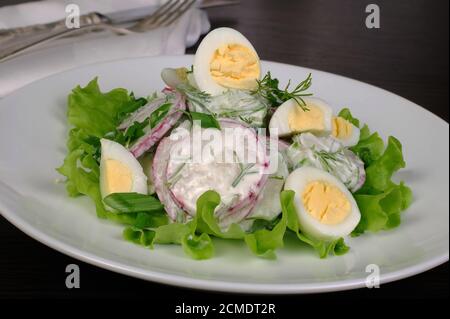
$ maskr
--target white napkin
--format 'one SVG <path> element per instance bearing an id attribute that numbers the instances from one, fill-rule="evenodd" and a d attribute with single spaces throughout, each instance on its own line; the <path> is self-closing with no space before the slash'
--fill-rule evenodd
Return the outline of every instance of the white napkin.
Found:
<path id="1" fill-rule="evenodd" d="M 20 56 L 0 63 L 0 98 L 13 91 L 29 83 L 47 76 L 53 74 L 83 65 L 125 58 L 162 55 L 175 55 L 184 54 L 186 48 L 196 43 L 200 36 L 208 31 L 210 26 L 206 13 L 197 9 L 191 9 L 173 25 L 143 33 L 124 36 L 118 36 L 108 32 L 103 32 L 99 34 L 91 34 L 79 37 L 58 40 L 41 48 L 36 49 Z M 65 8 L 67 4 L 78 4 L 82 14 L 94 11 L 105 14 L 118 11 L 143 7 L 151 5 L 160 5 L 164 0 L 66 0 L 45 0 L 0 8 L 0 28 L 11 28 L 41 23 L 47 23 L 65 18 Z"/>

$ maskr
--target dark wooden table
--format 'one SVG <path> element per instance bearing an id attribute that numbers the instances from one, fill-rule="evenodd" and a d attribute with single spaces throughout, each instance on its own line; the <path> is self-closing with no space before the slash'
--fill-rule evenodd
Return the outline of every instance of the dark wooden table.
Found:
<path id="1" fill-rule="evenodd" d="M 253 43 L 263 59 L 304 66 L 340 74 L 379 86 L 402 96 L 423 106 L 448 121 L 449 109 L 448 87 L 449 83 L 449 4 L 447 0 L 378 0 L 374 1 L 340 0 L 331 1 L 319 0 L 242 0 L 241 6 L 208 10 L 213 27 L 228 26 L 242 31 Z M 394 283 L 383 285 L 381 289 L 374 290 L 364 289 L 353 291 L 310 296 L 264 297 L 208 293 L 166 286 L 134 279 L 91 266 L 63 255 L 31 239 L 1 218 L 0 223 L 0 297 L 31 298 L 89 298 L 146 298 L 150 307 L 173 313 L 174 305 L 182 302 L 204 304 L 226 302 L 271 302 L 279 304 L 281 312 L 286 312 L 304 302 L 325 299 L 339 301 L 390 297 L 397 298 L 448 297 L 449 268 L 448 263 L 420 275 Z M 68 290 L 65 286 L 65 266 L 70 263 L 77 263 L 81 269 L 81 289 Z M 381 7 L 381 28 L 368 30 L 365 25 L 365 5 L 376 2 Z M 1 0 L 0 5 L 25 1 Z M 194 53 L 194 48 L 187 51 Z"/>

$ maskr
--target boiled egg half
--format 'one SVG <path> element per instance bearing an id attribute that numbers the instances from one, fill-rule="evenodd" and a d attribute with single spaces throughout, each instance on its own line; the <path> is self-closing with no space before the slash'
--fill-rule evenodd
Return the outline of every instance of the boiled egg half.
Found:
<path id="1" fill-rule="evenodd" d="M 325 135 L 331 133 L 332 127 L 332 109 L 326 102 L 320 99 L 308 97 L 303 99 L 306 104 L 304 107 L 300 106 L 296 100 L 292 99 L 287 101 L 277 108 L 269 124 L 270 134 L 273 136 L 287 137 L 292 135 L 306 132 L 310 132 L 316 134 L 323 134 Z"/>
<path id="2" fill-rule="evenodd" d="M 248 39 L 239 32 L 230 28 L 218 28 L 209 33 L 200 44 L 195 56 L 194 65 L 194 74 L 195 82 L 200 90 L 208 93 L 212 95 L 219 95 L 228 89 L 233 89 L 252 90 L 257 88 L 257 81 L 261 76 L 260 60 L 256 51 Z"/>
<path id="3" fill-rule="evenodd" d="M 100 187 L 102 198 L 114 193 L 128 193 L 132 192 L 142 194 L 148 194 L 147 178 L 142 167 L 136 158 L 122 145 L 113 141 L 106 139 L 101 139 L 100 182 Z"/>
<path id="4" fill-rule="evenodd" d="M 354 146 L 359 143 L 360 135 L 360 129 L 345 119 L 341 117 L 333 117 L 332 122 L 332 136 L 341 143 L 344 147 L 350 147 Z"/>
<path id="5" fill-rule="evenodd" d="M 347 236 L 355 229 L 359 222 L 361 217 L 360 211 L 354 198 L 348 189 L 334 176 L 324 171 L 310 167 L 303 167 L 296 170 L 289 175 L 285 184 L 285 190 L 291 190 L 296 193 L 294 203 L 298 217 L 300 230 L 304 233 L 317 239 L 326 240 L 331 240 Z"/>

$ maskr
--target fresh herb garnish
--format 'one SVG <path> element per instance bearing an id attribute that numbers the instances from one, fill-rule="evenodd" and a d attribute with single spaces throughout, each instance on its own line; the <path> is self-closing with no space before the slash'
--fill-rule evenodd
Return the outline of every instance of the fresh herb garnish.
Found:
<path id="1" fill-rule="evenodd" d="M 137 110 L 148 103 L 148 99 L 144 98 L 140 98 L 136 99 L 133 92 L 130 93 L 131 103 L 124 104 L 124 107 L 117 114 L 117 122 L 119 123 L 123 121 L 129 114 Z"/>
<path id="2" fill-rule="evenodd" d="M 181 172 L 186 165 L 186 162 L 179 165 L 179 166 L 173 174 L 168 178 L 167 185 L 170 188 L 176 184 L 181 178 L 182 177 Z"/>
<path id="3" fill-rule="evenodd" d="M 216 115 L 198 112 L 181 110 L 178 112 L 181 112 L 187 116 L 189 120 L 193 125 L 194 121 L 199 121 L 201 125 L 201 128 L 207 129 L 208 128 L 215 128 L 220 130 L 221 128 L 220 124 L 217 119 Z"/>
<path id="4" fill-rule="evenodd" d="M 339 160 L 337 157 L 337 152 L 335 153 L 330 153 L 323 151 L 314 151 L 315 156 L 318 158 L 321 164 L 325 170 L 329 172 L 333 171 L 333 169 L 331 165 Z"/>
<path id="5" fill-rule="evenodd" d="M 159 200 L 152 196 L 135 193 L 114 193 L 104 198 L 105 204 L 121 213 L 153 212 L 158 212 L 164 209 L 163 206 Z"/>
<path id="6" fill-rule="evenodd" d="M 169 102 L 167 102 L 158 107 L 150 116 L 150 126 L 152 129 L 154 128 L 166 117 L 170 110 L 173 104 Z"/>
<path id="7" fill-rule="evenodd" d="M 203 110 L 203 113 L 213 114 L 213 112 L 209 109 L 208 104 L 212 101 L 212 96 L 205 92 L 201 91 L 189 84 L 181 84 L 176 88 L 179 90 L 184 94 L 185 94 L 187 99 L 192 107 L 196 110 Z"/>
<path id="8" fill-rule="evenodd" d="M 288 82 L 287 86 L 283 89 L 279 89 L 279 80 L 272 77 L 269 71 L 262 80 L 258 81 L 258 88 L 252 93 L 259 94 L 263 97 L 268 100 L 272 107 L 279 107 L 282 103 L 291 99 L 294 99 L 297 103 L 304 111 L 308 111 L 308 108 L 306 107 L 306 103 L 303 99 L 303 97 L 312 96 L 312 93 L 305 93 L 311 87 L 312 83 L 312 77 L 310 73 L 306 79 L 301 82 L 290 92 L 291 81 Z"/>
<path id="9" fill-rule="evenodd" d="M 210 128 L 221 129 L 221 127 L 216 117 L 210 114 L 203 113 L 197 112 L 189 112 L 191 121 L 200 121 L 201 123 L 201 127 L 205 129 Z"/>
<path id="10" fill-rule="evenodd" d="M 274 176 L 270 176 L 269 179 L 275 180 L 279 180 L 283 181 L 286 179 L 282 176 L 280 176 L 272 175 Z"/>
<path id="11" fill-rule="evenodd" d="M 126 131 L 122 132 L 123 131 L 117 131 L 113 133 L 111 139 L 123 145 L 128 148 L 128 147 L 140 138 L 146 134 L 145 128 L 149 125 L 149 120 L 148 118 L 142 122 L 134 122 L 134 124 L 127 128 Z"/>
<path id="12" fill-rule="evenodd" d="M 240 172 L 233 182 L 232 185 L 234 188 L 240 183 L 245 176 L 259 173 L 256 171 L 249 171 L 256 165 L 253 163 L 245 165 L 244 165 L 241 163 L 239 163 L 240 168 Z"/>

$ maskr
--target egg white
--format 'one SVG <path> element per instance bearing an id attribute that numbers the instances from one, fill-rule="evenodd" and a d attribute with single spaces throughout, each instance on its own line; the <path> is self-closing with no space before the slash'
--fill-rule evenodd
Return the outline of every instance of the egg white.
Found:
<path id="1" fill-rule="evenodd" d="M 345 147 L 352 147 L 358 144 L 358 143 L 360 139 L 360 129 L 354 125 L 352 123 L 351 125 L 353 126 L 352 133 L 349 137 L 345 138 L 340 138 L 333 136 L 333 138 L 339 142 Z"/>
<path id="2" fill-rule="evenodd" d="M 271 119 L 269 124 L 269 128 L 271 136 L 287 137 L 302 132 L 296 132 L 292 130 L 289 126 L 289 117 L 291 113 L 295 111 L 296 108 L 300 107 L 296 100 L 292 99 L 285 102 L 277 108 Z M 323 131 L 317 132 L 311 132 L 317 134 L 327 134 L 331 133 L 332 127 L 332 122 L 333 112 L 331 107 L 324 101 L 318 98 L 307 97 L 302 99 L 306 102 L 306 106 L 310 105 L 314 105 L 318 107 L 323 113 L 323 118 L 325 126 Z"/>
<path id="3" fill-rule="evenodd" d="M 226 44 L 239 44 L 253 51 L 256 56 L 258 55 L 254 47 L 246 37 L 236 30 L 229 28 L 219 28 L 210 32 L 203 40 L 200 44 L 197 50 L 194 61 L 194 81 L 200 90 L 208 93 L 214 96 L 219 95 L 229 89 L 218 84 L 213 78 L 210 71 L 210 63 L 217 49 Z"/>
<path id="4" fill-rule="evenodd" d="M 105 162 L 108 160 L 115 160 L 126 166 L 131 171 L 132 177 L 132 187 L 131 192 L 147 195 L 148 191 L 147 178 L 142 167 L 138 161 L 125 147 L 118 143 L 107 139 L 101 139 L 101 149 L 100 172 L 100 188 L 102 199 L 111 194 L 106 191 L 106 181 L 107 173 L 105 167 Z"/>
<path id="5" fill-rule="evenodd" d="M 360 211 L 353 196 L 343 183 L 339 181 L 336 177 L 324 171 L 311 167 L 303 167 L 296 170 L 289 175 L 285 184 L 285 190 L 291 190 L 296 192 L 294 203 L 299 220 L 299 227 L 302 232 L 317 239 L 326 240 L 331 240 L 347 236 L 355 229 L 359 222 L 361 217 Z M 350 213 L 341 223 L 334 225 L 327 225 L 320 222 L 310 215 L 304 206 L 301 197 L 305 188 L 309 183 L 316 181 L 321 181 L 329 183 L 338 188 L 345 196 L 351 205 L 351 209 Z"/>

